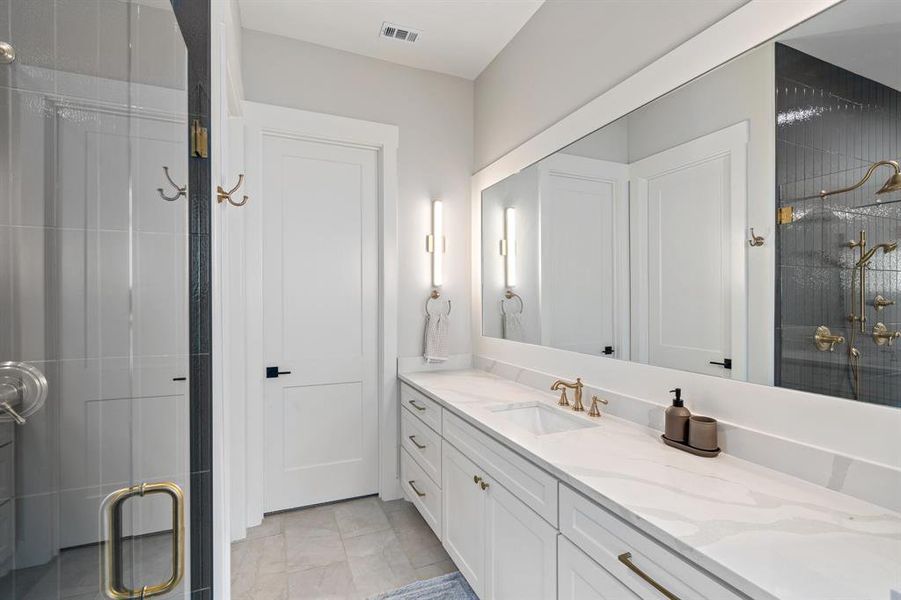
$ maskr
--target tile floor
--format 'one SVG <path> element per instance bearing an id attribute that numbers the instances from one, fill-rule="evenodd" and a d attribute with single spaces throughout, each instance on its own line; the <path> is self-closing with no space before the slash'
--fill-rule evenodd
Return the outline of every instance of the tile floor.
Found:
<path id="1" fill-rule="evenodd" d="M 442 547 L 440 542 L 413 506 L 404 500 L 383 502 L 375 496 L 266 516 L 261 525 L 249 530 L 247 539 L 232 544 L 232 599 L 238 600 L 362 599 L 420 580 L 455 571 L 455 566 Z"/>

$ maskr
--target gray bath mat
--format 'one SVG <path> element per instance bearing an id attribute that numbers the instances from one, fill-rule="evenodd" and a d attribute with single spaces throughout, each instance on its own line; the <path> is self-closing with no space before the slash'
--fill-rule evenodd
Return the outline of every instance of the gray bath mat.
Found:
<path id="1" fill-rule="evenodd" d="M 479 600 L 471 589 L 459 571 L 422 581 L 418 581 L 395 590 L 378 596 L 371 600 Z"/>

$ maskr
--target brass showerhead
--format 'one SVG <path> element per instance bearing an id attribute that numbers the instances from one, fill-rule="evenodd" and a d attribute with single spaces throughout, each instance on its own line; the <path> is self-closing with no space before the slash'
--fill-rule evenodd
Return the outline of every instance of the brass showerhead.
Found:
<path id="1" fill-rule="evenodd" d="M 875 194 L 882 194 L 901 190 L 901 172 L 899 172 L 898 163 L 893 163 L 896 171 Z"/>
<path id="2" fill-rule="evenodd" d="M 819 197 L 824 198 L 828 196 L 842 193 L 852 191 L 862 186 L 872 175 L 875 170 L 880 166 L 889 166 L 893 168 L 894 172 L 881 188 L 876 193 L 877 195 L 901 190 L 901 169 L 898 162 L 893 160 L 881 160 L 871 165 L 862 179 L 852 186 L 836 190 L 828 191 L 824 190 L 820 192 Z"/>

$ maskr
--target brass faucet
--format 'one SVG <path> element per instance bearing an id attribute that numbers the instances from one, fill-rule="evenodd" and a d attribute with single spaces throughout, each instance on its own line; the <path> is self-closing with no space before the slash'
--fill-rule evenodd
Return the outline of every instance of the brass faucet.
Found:
<path id="1" fill-rule="evenodd" d="M 552 384 L 551 389 L 553 391 L 561 390 L 561 396 L 558 405 L 563 406 L 569 406 L 568 399 L 566 393 L 567 388 L 574 390 L 574 402 L 572 406 L 572 410 L 578 412 L 585 411 L 582 402 L 582 392 L 583 386 L 581 378 L 577 378 L 575 383 L 569 382 L 562 380 L 557 380 Z"/>

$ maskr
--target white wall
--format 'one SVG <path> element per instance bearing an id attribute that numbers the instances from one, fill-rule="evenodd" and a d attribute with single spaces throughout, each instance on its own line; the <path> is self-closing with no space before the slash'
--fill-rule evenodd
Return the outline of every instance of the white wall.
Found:
<path id="1" fill-rule="evenodd" d="M 629 163 L 629 122 L 628 117 L 624 117 L 561 149 L 559 153 L 594 159 L 622 163 Z"/>
<path id="2" fill-rule="evenodd" d="M 402 66 L 283 37 L 245 30 L 243 41 L 243 79 L 247 100 L 397 125 L 401 129 L 398 156 L 399 201 L 398 206 L 398 313 L 398 352 L 401 357 L 422 356 L 424 304 L 430 289 L 430 257 L 425 250 L 425 239 L 430 229 L 430 200 L 437 197 L 444 201 L 446 245 L 444 295 L 454 303 L 449 336 L 449 354 L 470 354 L 470 262 L 469 183 L 472 170 L 472 133 L 473 83 L 463 79 Z"/>
<path id="3" fill-rule="evenodd" d="M 548 0 L 475 81 L 475 138 L 474 157 L 477 171 L 628 77 L 692 36 L 744 4 L 747 0 L 610 0 L 591 2 L 580 0 Z"/>

